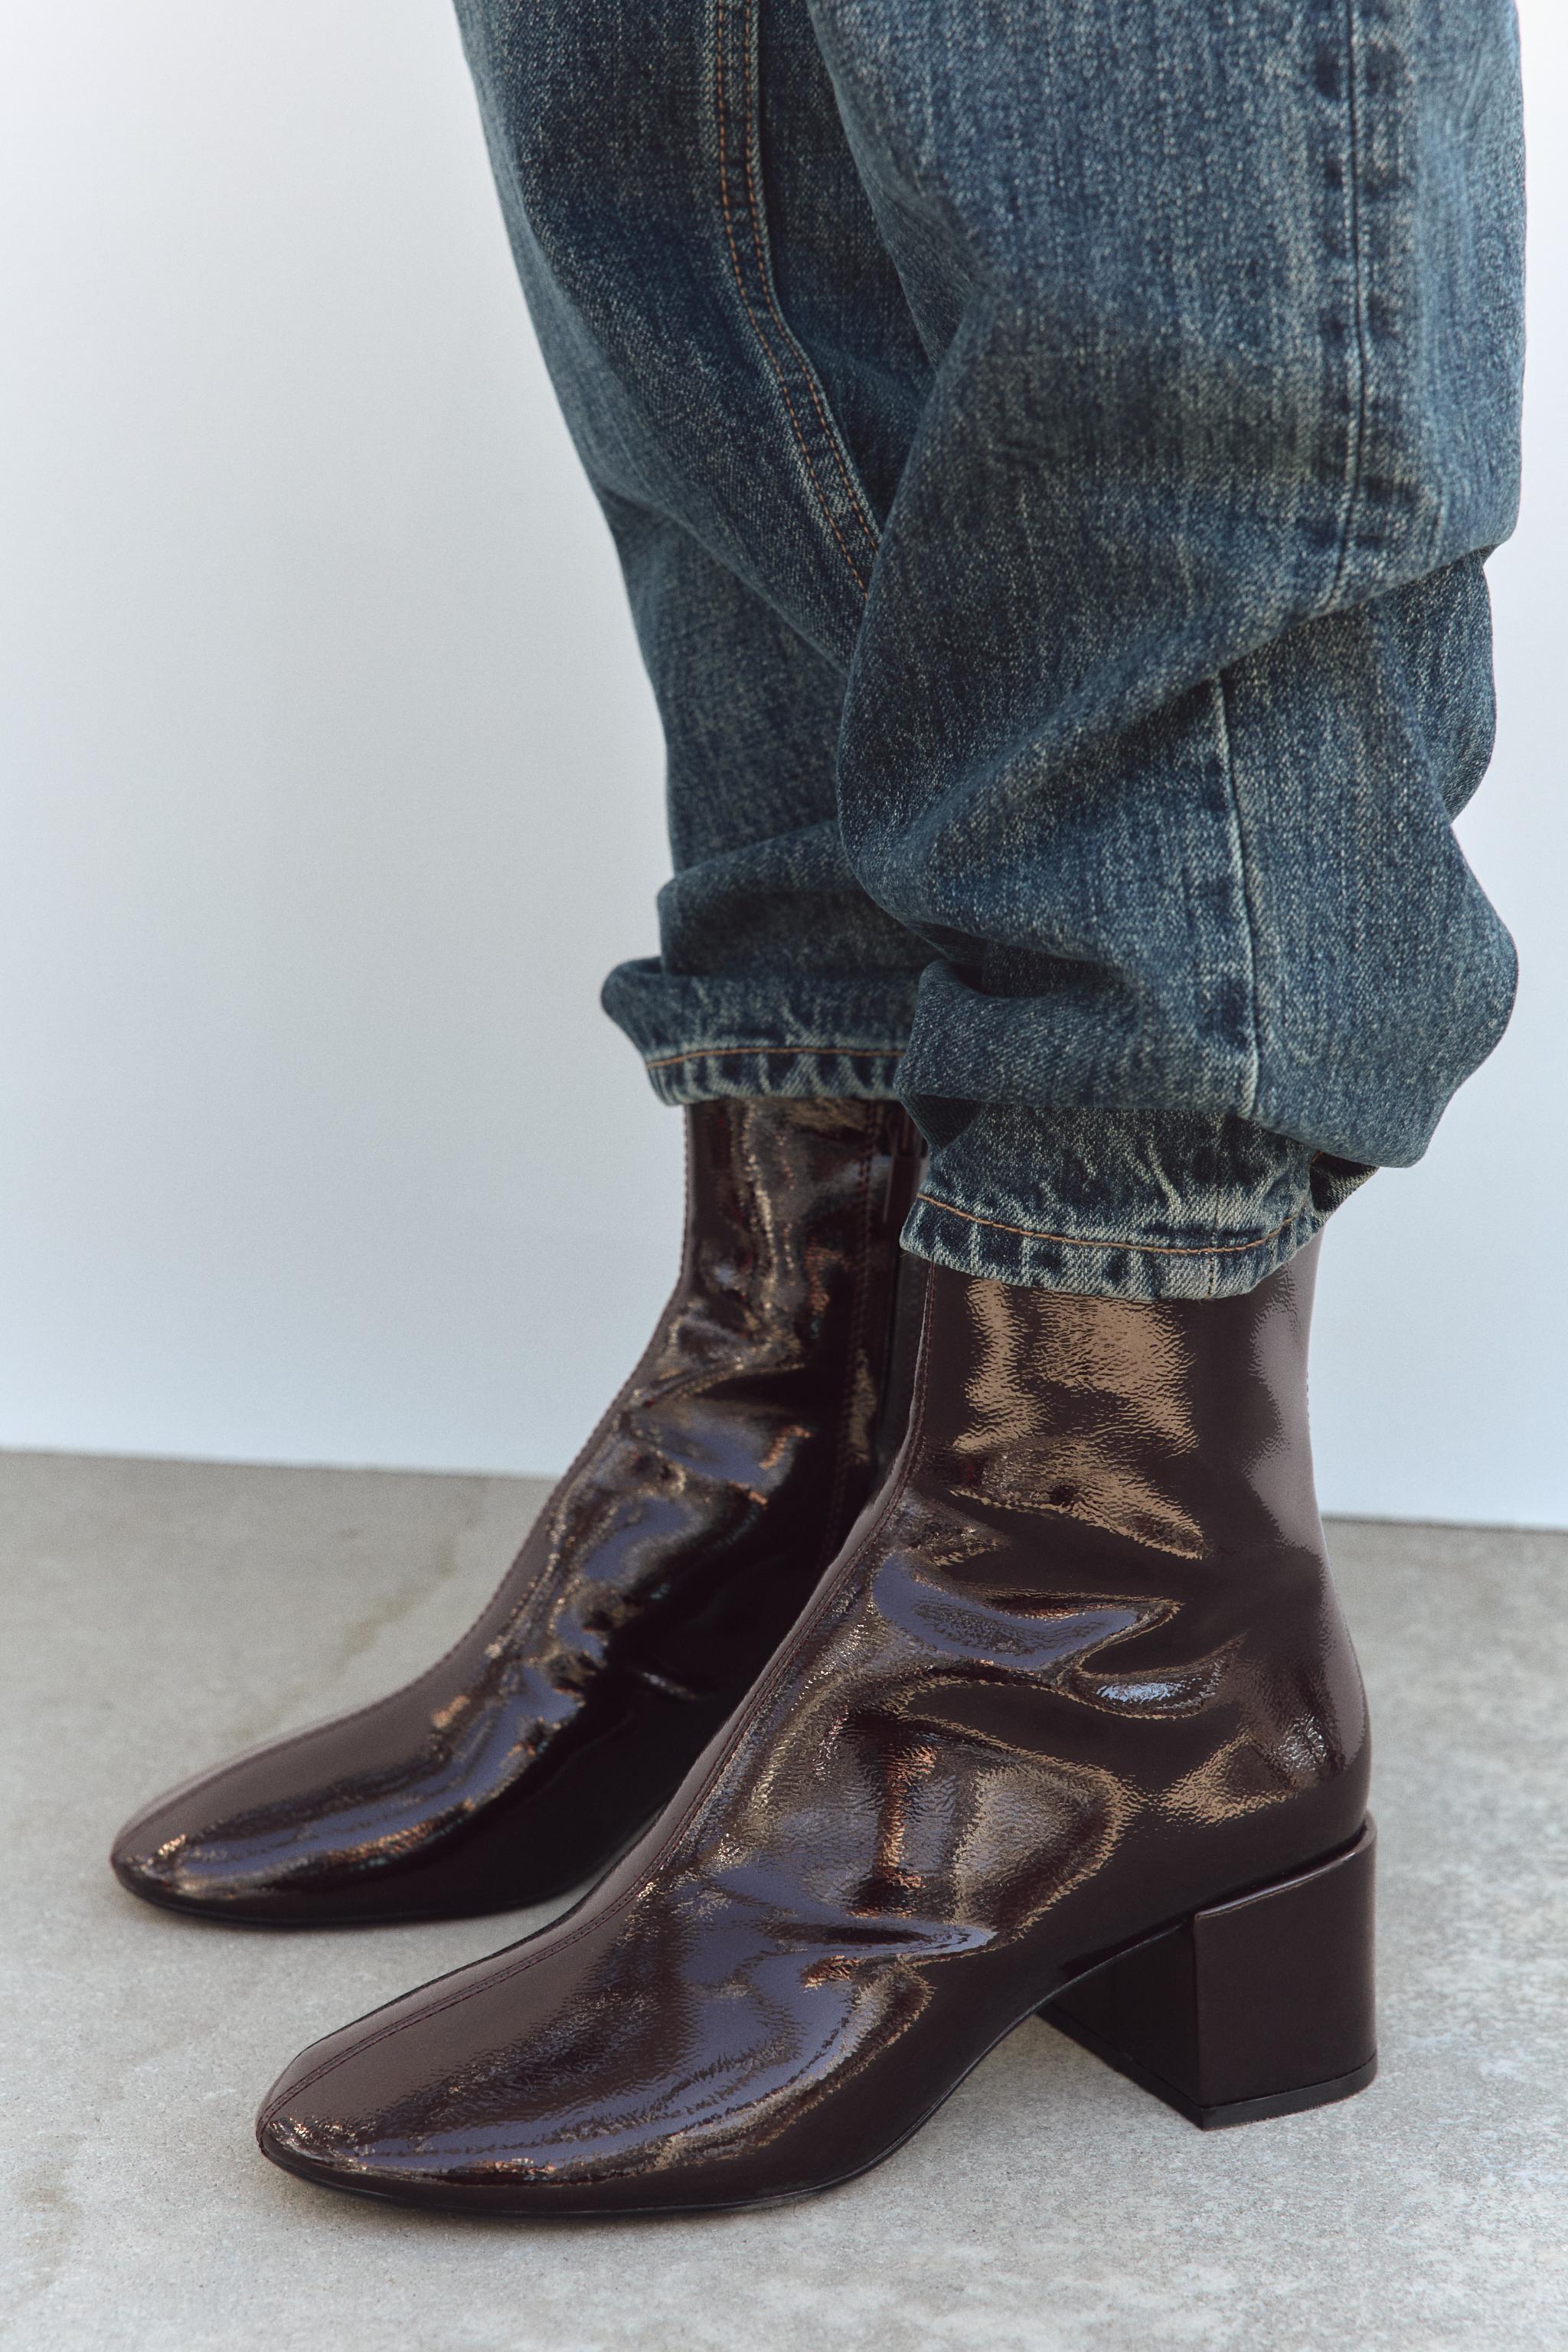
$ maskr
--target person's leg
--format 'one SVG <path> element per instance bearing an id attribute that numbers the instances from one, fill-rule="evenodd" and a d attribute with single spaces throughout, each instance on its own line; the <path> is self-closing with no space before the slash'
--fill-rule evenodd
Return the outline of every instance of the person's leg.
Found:
<path id="1" fill-rule="evenodd" d="M 848 869 L 837 819 L 836 754 L 845 688 L 881 529 L 931 370 L 854 166 L 807 16 L 799 5 L 759 11 L 701 0 L 564 0 L 526 8 L 510 0 L 457 0 L 506 220 L 523 289 L 575 444 L 612 527 L 665 732 L 673 877 L 660 898 L 660 956 L 613 973 L 605 999 L 669 1102 L 763 1094 L 890 1096 L 929 946 L 878 907 Z"/>
<path id="2" fill-rule="evenodd" d="M 1002 12 L 964 0 L 913 11 L 898 0 L 575 0 L 569 7 L 458 0 L 520 268 L 576 440 L 615 528 L 668 735 L 675 877 L 664 895 L 661 958 L 614 974 L 605 997 L 667 1096 L 900 1089 L 935 1150 L 906 1244 L 938 1263 L 1012 1281 L 1138 1297 L 1215 1296 L 1252 1286 L 1302 1244 L 1371 1168 L 1418 1157 L 1451 1091 L 1497 1041 L 1512 999 L 1513 956 L 1450 831 L 1490 746 L 1489 631 L 1480 560 L 1514 512 L 1521 332 L 1518 92 L 1510 0 L 1300 0 L 1258 11 L 1217 0 L 1038 0 Z"/>
<path id="3" fill-rule="evenodd" d="M 626 186 L 667 194 L 666 117 L 701 110 L 713 169 L 679 252 L 650 254 L 624 391 L 658 427 L 668 498 L 819 653 L 848 665 L 838 774 L 845 871 L 929 953 L 900 1082 L 936 1148 L 907 1239 L 932 1261 L 910 1428 L 896 1469 L 771 1665 L 647 1838 L 564 1923 L 306 2052 L 263 2108 L 263 2147 L 307 2178 L 424 2204 L 527 2213 L 625 2212 L 764 2201 L 847 2177 L 897 2147 L 993 2042 L 1036 2010 L 1205 2126 L 1294 2111 L 1358 2090 L 1373 2067 L 1366 1712 L 1321 1546 L 1306 1429 L 1305 1355 L 1317 1226 L 1368 1166 L 1409 1159 L 1507 1017 L 1512 957 L 1448 830 L 1485 761 L 1490 711 L 1479 557 L 1512 515 L 1518 354 L 1518 132 L 1511 21 L 1497 0 L 1219 0 L 808 1 L 860 170 L 922 342 L 926 383 L 881 310 L 769 303 L 745 177 L 787 231 L 795 160 L 755 146 L 749 69 L 799 41 L 807 0 L 710 0 L 638 13 L 595 1 L 610 79 L 649 68 L 647 136 L 597 195 L 559 117 L 534 152 L 517 100 L 532 233 L 578 238 Z M 757 367 L 737 386 L 684 299 L 660 329 L 671 272 L 711 289 L 732 236 Z M 870 570 L 852 495 L 850 415 L 873 456 L 910 431 Z M 729 436 L 673 432 L 672 374 L 737 392 L 756 499 Z M 811 316 L 821 343 L 811 407 L 755 397 Z M 527 51 L 539 11 L 484 8 Z"/>
<path id="4" fill-rule="evenodd" d="M 879 902 L 942 950 L 925 973 L 901 1087 L 935 1148 L 908 1242 L 940 1263 L 1014 1281 L 1142 1298 L 1245 1290 L 1300 1245 L 1367 1167 L 1416 1159 L 1451 1092 L 1498 1040 L 1513 992 L 1512 949 L 1457 848 L 1449 824 L 1483 773 L 1491 738 L 1489 629 L 1480 557 L 1511 528 L 1517 484 L 1521 211 L 1515 39 L 1510 0 L 1311 0 L 1253 8 L 1221 0 L 1053 0 L 911 10 L 897 0 L 811 0 L 856 152 L 937 373 L 894 503 L 857 644 L 841 751 L 841 818 L 854 871 Z"/>

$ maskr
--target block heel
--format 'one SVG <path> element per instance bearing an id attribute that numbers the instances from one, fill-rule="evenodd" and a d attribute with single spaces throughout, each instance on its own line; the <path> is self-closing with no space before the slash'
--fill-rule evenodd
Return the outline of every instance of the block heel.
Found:
<path id="1" fill-rule="evenodd" d="M 1203 2129 L 1293 2114 L 1352 2095 L 1371 2083 L 1376 2071 L 1373 1978 L 1373 1827 L 1369 1818 L 1353 1846 L 1327 1863 L 1235 1900 L 1208 1908 L 1073 1983 L 1040 2011 L 1042 2018 Z"/>

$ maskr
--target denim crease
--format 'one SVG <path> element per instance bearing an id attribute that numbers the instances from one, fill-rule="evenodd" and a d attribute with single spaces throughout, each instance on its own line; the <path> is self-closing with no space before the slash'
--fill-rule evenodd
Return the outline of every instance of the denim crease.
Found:
<path id="1" fill-rule="evenodd" d="M 1493 702 L 1484 557 L 1511 529 L 1518 496 L 1523 216 L 1517 36 L 1510 0 L 457 0 L 513 252 L 563 411 L 614 536 L 665 731 L 672 877 L 658 898 L 659 953 L 614 971 L 604 998 L 668 1103 L 752 1094 L 900 1096 L 932 1147 L 905 1244 L 936 1263 L 1007 1281 L 1138 1298 L 1236 1294 L 1274 1272 L 1375 1167 L 1410 1165 L 1510 1016 L 1515 958 L 1451 830 L 1489 760 Z"/>

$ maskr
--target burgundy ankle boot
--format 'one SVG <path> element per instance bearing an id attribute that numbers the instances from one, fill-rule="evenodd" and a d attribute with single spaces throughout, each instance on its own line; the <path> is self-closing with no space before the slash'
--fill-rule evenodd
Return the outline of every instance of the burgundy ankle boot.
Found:
<path id="1" fill-rule="evenodd" d="M 120 1833 L 112 1865 L 131 1891 L 165 1906 L 241 1923 L 313 1925 L 489 1912 L 544 1900 L 600 1873 L 655 1814 L 786 1633 L 871 1487 L 879 1443 L 899 1410 L 890 1372 L 899 1230 L 915 1184 L 919 1138 L 896 1105 L 769 1099 L 711 1103 L 688 1111 L 688 1201 L 683 1268 L 647 1351 L 539 1518 L 517 1561 L 476 1626 L 425 1676 L 380 1703 L 262 1748 L 168 1794 Z"/>
<path id="2" fill-rule="evenodd" d="M 541 2217 L 725 2208 L 788 2198 L 851 2178 L 895 2150 L 999 2039 L 1037 2012 L 1204 2126 L 1285 2113 L 1349 2095 L 1373 2073 L 1366 1718 L 1359 1674 L 1331 1587 L 1313 1494 L 1304 1400 L 1310 1248 L 1247 1297 L 1206 1303 L 1133 1304 L 1030 1290 L 932 1270 L 910 1428 L 898 1464 L 769 1669 L 637 1847 L 572 1913 L 511 1949 L 433 1983 L 307 2050 L 278 2083 L 258 2124 L 265 2152 L 293 2172 L 342 2189 L 421 2205 Z"/>

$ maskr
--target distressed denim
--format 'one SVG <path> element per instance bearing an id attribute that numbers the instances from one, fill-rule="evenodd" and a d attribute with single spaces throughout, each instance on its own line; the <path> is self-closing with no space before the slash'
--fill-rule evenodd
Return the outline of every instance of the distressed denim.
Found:
<path id="1" fill-rule="evenodd" d="M 615 971 L 605 1000 L 670 1103 L 757 1093 L 901 1096 L 932 1146 L 906 1244 L 940 1264 L 1017 1283 L 1143 1298 L 1243 1292 L 1278 1267 L 1373 1168 L 1415 1160 L 1453 1091 L 1497 1043 L 1511 1007 L 1514 954 L 1450 830 L 1488 763 L 1493 719 L 1484 556 L 1510 529 L 1517 498 L 1522 221 L 1517 36 L 1506 0 L 457 0 L 516 259 L 569 425 L 614 533 L 666 732 L 673 877 L 659 898 L 661 954 Z"/>

